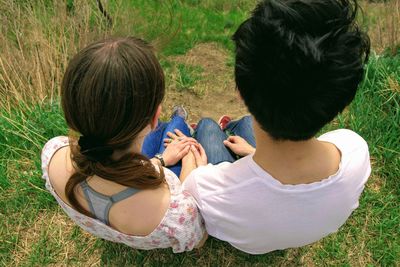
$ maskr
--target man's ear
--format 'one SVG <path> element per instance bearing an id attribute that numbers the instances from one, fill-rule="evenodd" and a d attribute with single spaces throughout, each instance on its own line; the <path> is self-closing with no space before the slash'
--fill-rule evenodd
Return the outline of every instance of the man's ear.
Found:
<path id="1" fill-rule="evenodd" d="M 151 122 L 151 129 L 153 130 L 157 127 L 159 118 L 161 114 L 162 108 L 161 104 L 160 104 L 157 109 L 155 114 Z"/>

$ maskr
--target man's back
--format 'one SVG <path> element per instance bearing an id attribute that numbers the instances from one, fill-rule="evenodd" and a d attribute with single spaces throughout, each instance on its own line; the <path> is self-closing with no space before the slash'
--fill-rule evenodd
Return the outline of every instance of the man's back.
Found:
<path id="1" fill-rule="evenodd" d="M 284 185 L 270 175 L 254 162 L 252 154 L 233 163 L 223 163 L 215 166 L 211 165 L 199 168 L 191 173 L 184 184 L 185 188 L 193 194 L 204 217 L 209 234 L 230 243 L 235 247 L 246 252 L 254 254 L 266 253 L 273 250 L 302 246 L 316 241 L 330 233 L 337 231 L 358 205 L 358 200 L 370 172 L 370 167 L 368 147 L 364 140 L 354 132 L 346 130 L 339 130 L 322 135 L 318 140 L 332 143 L 341 151 L 341 161 L 337 173 L 318 182 L 308 184 Z"/>

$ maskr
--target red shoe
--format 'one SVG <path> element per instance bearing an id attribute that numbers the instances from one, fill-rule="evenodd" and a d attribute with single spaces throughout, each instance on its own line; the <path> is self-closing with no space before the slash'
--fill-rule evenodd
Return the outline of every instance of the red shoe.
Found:
<path id="1" fill-rule="evenodd" d="M 228 123 L 232 120 L 231 117 L 227 116 L 228 115 L 223 115 L 218 121 L 218 123 L 221 129 L 222 130 L 224 131 L 225 130 Z"/>
<path id="2" fill-rule="evenodd" d="M 193 137 L 194 137 L 195 132 L 197 127 L 197 124 L 195 123 L 189 123 L 191 124 L 187 124 L 190 132 L 190 136 Z"/>
<path id="3" fill-rule="evenodd" d="M 197 123 L 191 123 L 190 126 L 193 130 L 196 130 L 197 126 Z"/>

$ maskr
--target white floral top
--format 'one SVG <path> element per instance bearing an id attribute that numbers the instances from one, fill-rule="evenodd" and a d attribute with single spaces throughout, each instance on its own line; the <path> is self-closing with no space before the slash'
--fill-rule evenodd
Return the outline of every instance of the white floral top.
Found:
<path id="1" fill-rule="evenodd" d="M 167 248 L 172 247 L 174 253 L 192 250 L 201 240 L 205 232 L 204 223 L 199 213 L 194 200 L 190 194 L 183 190 L 179 179 L 171 170 L 164 168 L 165 177 L 170 189 L 170 205 L 159 225 L 148 236 L 133 236 L 122 233 L 116 230 L 96 219 L 87 216 L 75 210 L 63 201 L 54 190 L 50 182 L 48 174 L 48 167 L 51 159 L 55 152 L 61 148 L 69 145 L 68 138 L 64 136 L 54 138 L 47 142 L 43 149 L 41 158 L 42 162 L 43 179 L 46 179 L 46 187 L 54 197 L 62 208 L 73 221 L 86 231 L 100 238 L 114 242 L 123 243 L 134 248 L 148 250 L 158 248 Z"/>

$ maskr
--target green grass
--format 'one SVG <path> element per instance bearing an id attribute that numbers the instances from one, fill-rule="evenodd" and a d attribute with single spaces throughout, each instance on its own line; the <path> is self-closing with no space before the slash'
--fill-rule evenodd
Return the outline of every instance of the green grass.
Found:
<path id="1" fill-rule="evenodd" d="M 372 174 L 360 201 L 360 206 L 342 228 L 337 232 L 312 245 L 301 248 L 275 252 L 264 255 L 254 256 L 238 251 L 224 242 L 210 238 L 202 249 L 175 255 L 169 249 L 148 251 L 134 250 L 126 246 L 97 239 L 84 233 L 64 215 L 53 198 L 45 189 L 41 178 L 40 151 L 46 140 L 58 135 L 66 135 L 68 131 L 58 103 L 40 102 L 0 110 L 0 266 L 27 266 L 64 265 L 85 266 L 91 264 L 115 266 L 133 265 L 162 266 L 178 265 L 191 266 L 246 266 L 250 265 L 311 266 L 398 266 L 400 257 L 400 82 L 400 54 L 396 57 L 373 57 L 368 64 L 366 77 L 355 99 L 348 109 L 331 124 L 324 129 L 349 128 L 359 133 L 369 144 L 373 166 Z M 142 23 L 142 27 L 135 27 L 132 31 L 153 40 L 159 39 L 161 32 L 177 32 L 168 42 L 163 43 L 161 52 L 162 64 L 168 75 L 178 70 L 182 92 L 187 92 L 200 78 L 202 70 L 188 65 L 171 63 L 168 56 L 182 54 L 200 42 L 217 42 L 227 49 L 233 49 L 228 36 L 247 14 L 252 1 L 200 0 L 172 1 L 167 4 L 143 0 L 138 1 L 125 1 L 121 4 L 109 7 L 116 20 L 113 32 L 127 32 L 126 27 L 130 28 Z M 135 9 L 139 16 L 134 24 L 118 26 L 123 23 L 114 12 L 129 7 Z M 172 24 L 168 27 L 164 25 L 170 16 L 169 9 L 174 15 Z M 157 14 L 158 19 L 153 21 Z"/>
<path id="2" fill-rule="evenodd" d="M 183 91 L 187 90 L 190 91 L 195 92 L 194 87 L 195 83 L 201 80 L 201 72 L 203 71 L 201 67 L 197 66 L 192 66 L 179 63 L 178 65 L 177 63 L 177 73 L 176 78 L 177 90 L 179 91 Z"/>
<path id="3" fill-rule="evenodd" d="M 243 1 L 239 0 L 208 0 L 204 1 L 192 0 L 170 1 L 157 1 L 139 0 L 137 1 L 111 1 L 110 6 L 111 13 L 122 14 L 124 10 L 134 11 L 135 16 L 129 23 L 131 27 L 126 28 L 127 21 L 125 14 L 124 20 L 119 20 L 115 25 L 115 29 L 125 29 L 123 33 L 130 32 L 143 37 L 149 40 L 158 40 L 161 50 L 164 55 L 172 55 L 183 54 L 199 42 L 218 42 L 229 48 L 233 48 L 232 43 L 229 38 L 237 27 L 246 17 L 248 12 L 256 1 L 252 0 Z"/>

